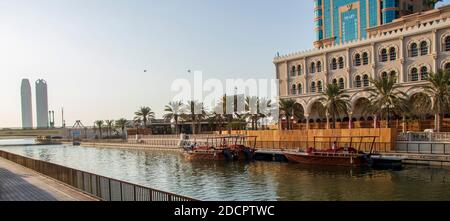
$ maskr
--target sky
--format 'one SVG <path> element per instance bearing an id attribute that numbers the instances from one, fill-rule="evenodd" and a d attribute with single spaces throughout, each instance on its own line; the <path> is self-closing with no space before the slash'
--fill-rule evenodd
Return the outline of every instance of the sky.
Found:
<path id="1" fill-rule="evenodd" d="M 181 78 L 192 79 L 187 70 L 202 71 L 205 78 L 231 79 L 238 78 L 247 79 L 274 78 L 275 70 L 272 61 L 277 52 L 283 54 L 312 48 L 314 39 L 313 22 L 313 1 L 296 0 L 111 0 L 0 0 L 0 128 L 21 126 L 20 85 L 22 78 L 29 78 L 31 83 L 41 78 L 47 80 L 49 109 L 55 111 L 56 126 L 61 125 L 61 110 L 63 106 L 66 123 L 69 127 L 77 120 L 81 120 L 85 126 L 91 126 L 95 120 L 104 119 L 133 118 L 135 111 L 141 106 L 150 106 L 158 117 L 162 116 L 164 107 L 174 95 L 170 88 L 173 81 Z M 34 113 L 34 84 L 32 84 Z"/>

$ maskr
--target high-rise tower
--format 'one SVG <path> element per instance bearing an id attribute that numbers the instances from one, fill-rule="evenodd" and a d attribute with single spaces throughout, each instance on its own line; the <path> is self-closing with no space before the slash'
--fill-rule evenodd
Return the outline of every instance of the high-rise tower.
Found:
<path id="1" fill-rule="evenodd" d="M 36 89 L 36 109 L 37 127 L 40 128 L 47 128 L 49 127 L 48 116 L 48 107 L 47 88 L 47 84 L 45 80 L 41 79 L 40 79 L 38 80 L 37 80 L 35 85 Z"/>
<path id="2" fill-rule="evenodd" d="M 31 88 L 30 83 L 28 79 L 22 79 L 21 86 L 21 100 L 22 120 L 22 128 L 26 129 L 28 128 L 32 128 L 33 126 L 32 111 L 32 107 Z"/>
<path id="3" fill-rule="evenodd" d="M 367 29 L 386 24 L 405 15 L 432 9 L 434 7 L 421 0 L 315 0 L 315 24 L 316 40 L 314 43 L 315 47 L 321 47 L 334 44 L 344 43 L 350 41 L 362 39 L 367 37 Z"/>

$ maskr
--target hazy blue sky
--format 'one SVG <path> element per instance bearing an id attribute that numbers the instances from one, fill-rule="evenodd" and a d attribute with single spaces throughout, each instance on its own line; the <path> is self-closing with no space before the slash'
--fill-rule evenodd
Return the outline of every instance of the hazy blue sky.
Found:
<path id="1" fill-rule="evenodd" d="M 60 126 L 60 108 L 64 105 L 66 122 L 70 125 L 79 118 L 87 126 L 97 119 L 116 119 L 121 117 L 132 118 L 135 110 L 140 106 L 151 106 L 160 117 L 164 106 L 171 98 L 169 87 L 173 80 L 179 78 L 189 78 L 186 69 L 203 71 L 208 78 L 271 78 L 275 75 L 272 59 L 278 50 L 282 54 L 311 48 L 314 39 L 313 24 L 313 1 L 303 0 L 108 0 L 0 0 L 0 127 L 17 127 L 21 125 L 20 109 L 20 83 L 22 78 L 28 78 L 33 82 L 40 77 L 48 81 L 49 107 L 55 110 L 56 124 Z M 144 68 L 150 71 L 143 73 Z"/>

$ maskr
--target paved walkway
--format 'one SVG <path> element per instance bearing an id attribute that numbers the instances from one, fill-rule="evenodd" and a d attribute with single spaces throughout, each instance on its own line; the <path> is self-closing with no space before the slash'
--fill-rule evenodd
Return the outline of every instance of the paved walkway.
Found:
<path id="1" fill-rule="evenodd" d="M 50 178 L 44 176 L 32 170 L 4 159 L 0 157 L 0 201 L 92 201 L 96 199 L 80 192 L 68 186 Z"/>

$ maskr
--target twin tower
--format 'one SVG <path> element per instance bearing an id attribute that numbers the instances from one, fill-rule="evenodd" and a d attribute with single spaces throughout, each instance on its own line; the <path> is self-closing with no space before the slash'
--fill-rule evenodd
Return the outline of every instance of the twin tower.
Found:
<path id="1" fill-rule="evenodd" d="M 49 128 L 48 107 L 47 85 L 46 80 L 40 79 L 35 82 L 36 98 L 36 108 L 37 128 Z M 29 128 L 33 128 L 32 105 L 31 90 L 30 81 L 27 79 L 23 79 L 21 83 L 21 97 L 22 119 L 22 128 L 26 129 Z"/>

